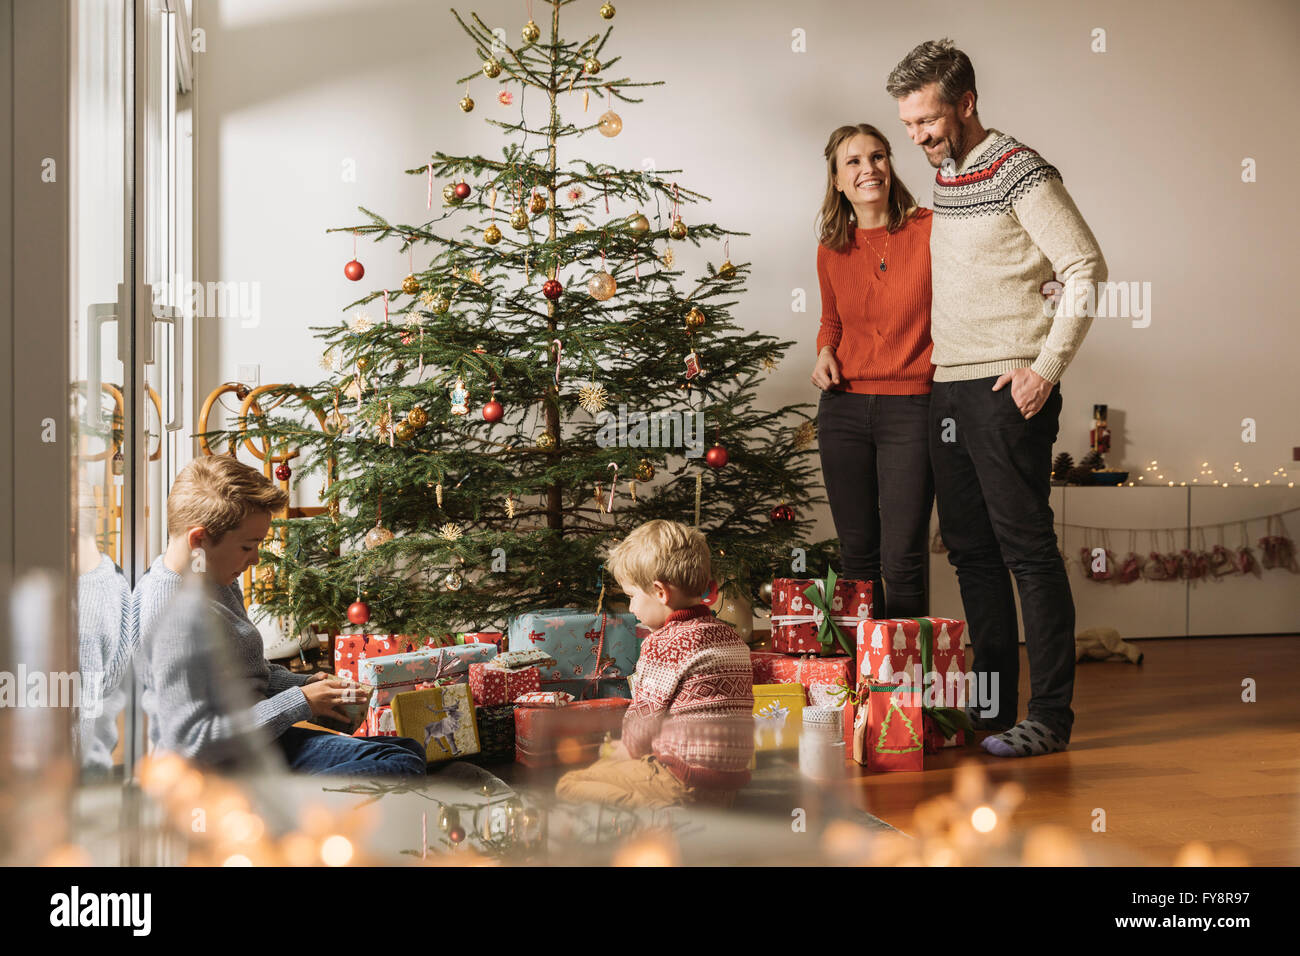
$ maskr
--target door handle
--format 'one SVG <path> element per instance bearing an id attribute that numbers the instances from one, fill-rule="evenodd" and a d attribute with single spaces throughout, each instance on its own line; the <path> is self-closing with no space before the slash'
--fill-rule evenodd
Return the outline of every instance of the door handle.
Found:
<path id="1" fill-rule="evenodd" d="M 183 427 L 183 377 L 182 373 L 184 316 L 181 310 L 173 306 L 154 304 L 152 286 L 146 283 L 142 287 L 143 301 L 149 305 L 146 312 L 149 329 L 145 339 L 148 348 L 142 364 L 153 364 L 155 359 L 155 333 L 157 324 L 166 324 L 172 327 L 172 412 L 171 420 L 164 426 L 167 431 L 177 431 Z"/>
<path id="2" fill-rule="evenodd" d="M 129 337 L 129 323 L 121 322 L 120 318 L 126 297 L 126 286 L 119 283 L 117 301 L 108 303 L 92 303 L 87 308 L 87 358 L 88 402 L 87 415 L 88 427 L 100 428 L 104 425 L 101 405 L 102 377 L 101 330 L 104 324 L 111 321 L 118 322 L 117 351 L 115 358 L 120 361 L 125 351 L 124 338 Z"/>

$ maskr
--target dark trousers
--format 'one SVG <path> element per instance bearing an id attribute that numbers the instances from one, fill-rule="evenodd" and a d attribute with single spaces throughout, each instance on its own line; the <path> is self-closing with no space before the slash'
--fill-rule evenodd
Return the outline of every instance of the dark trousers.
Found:
<path id="1" fill-rule="evenodd" d="M 873 582 L 873 613 L 877 618 L 922 616 L 928 613 L 927 574 L 929 522 L 934 495 L 928 444 L 929 395 L 868 395 L 830 390 L 823 392 L 818 408 L 818 436 L 825 489 L 841 546 L 841 576 Z"/>
<path id="2" fill-rule="evenodd" d="M 987 720 L 1010 726 L 1018 714 L 1019 649 L 1017 615 L 1008 569 L 1015 578 L 1024 622 L 1031 691 L 1027 715 L 1053 728 L 1068 740 L 1074 717 L 1071 707 L 1075 665 L 1075 610 L 1067 574 L 1058 546 L 1049 499 L 1051 458 L 1062 402 L 1059 384 L 1054 387 L 1042 410 L 1026 421 L 1012 399 L 1010 383 L 994 392 L 996 377 L 957 382 L 934 382 L 931 398 L 930 447 L 934 470 L 941 534 L 958 578 L 973 651 L 972 669 L 983 683 L 994 671 L 999 675 L 998 712 Z"/>
<path id="3" fill-rule="evenodd" d="M 384 776 L 423 776 L 426 772 L 425 752 L 418 742 L 409 738 L 386 736 L 357 738 L 290 726 L 277 740 L 291 771 L 313 774 Z"/>

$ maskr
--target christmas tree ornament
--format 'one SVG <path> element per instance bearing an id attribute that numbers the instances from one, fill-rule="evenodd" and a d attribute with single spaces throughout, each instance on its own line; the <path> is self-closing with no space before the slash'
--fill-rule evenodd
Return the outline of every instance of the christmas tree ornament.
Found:
<path id="1" fill-rule="evenodd" d="M 596 57 L 592 56 L 584 60 L 583 70 L 584 74 L 593 75 L 599 72 L 601 68 L 600 62 Z"/>
<path id="2" fill-rule="evenodd" d="M 496 400 L 493 393 L 492 398 L 482 407 L 482 415 L 485 420 L 490 423 L 494 423 L 498 422 L 503 418 L 504 412 L 502 404 Z"/>
<path id="3" fill-rule="evenodd" d="M 615 294 L 617 286 L 616 280 L 609 272 L 601 270 L 594 275 L 588 282 L 588 290 L 590 295 L 598 301 L 607 301 Z"/>
<path id="4" fill-rule="evenodd" d="M 579 220 L 574 226 L 574 233 L 580 234 L 586 231 L 589 227 L 585 221 Z"/>
<path id="5" fill-rule="evenodd" d="M 443 505 L 443 486 L 441 482 L 434 484 L 436 505 L 441 509 Z"/>
<path id="6" fill-rule="evenodd" d="M 275 476 L 279 481 L 286 482 L 290 479 L 292 472 L 290 466 L 285 462 L 278 465 L 275 470 Z"/>
<path id="7" fill-rule="evenodd" d="M 462 200 L 467 199 L 471 194 L 471 187 L 463 181 L 461 181 L 452 186 L 457 199 Z"/>
<path id="8" fill-rule="evenodd" d="M 397 441 L 404 443 L 409 441 L 414 437 L 416 430 L 409 420 L 397 423 L 394 429 L 394 436 Z"/>
<path id="9" fill-rule="evenodd" d="M 457 194 L 457 187 L 453 184 L 448 184 L 443 187 L 442 194 L 444 201 L 448 204 L 454 205 L 458 204 L 462 200 Z"/>
<path id="10" fill-rule="evenodd" d="M 483 62 L 483 72 L 486 77 L 491 78 L 495 78 L 500 75 L 502 68 L 502 64 L 494 58 Z"/>
<path id="11" fill-rule="evenodd" d="M 604 409 L 608 404 L 608 394 L 603 385 L 593 383 L 580 387 L 579 392 L 579 403 L 582 408 L 594 414 Z"/>
<path id="12" fill-rule="evenodd" d="M 420 288 L 420 283 L 413 274 L 408 274 L 402 281 L 402 289 L 404 293 L 411 295 L 419 294 Z"/>
<path id="13" fill-rule="evenodd" d="M 511 495 L 507 495 L 504 501 L 504 506 L 507 517 L 513 519 L 515 516 L 515 504 Z"/>
<path id="14" fill-rule="evenodd" d="M 628 219 L 628 226 L 634 231 L 641 233 L 648 232 L 650 228 L 650 223 L 645 215 L 639 213 Z"/>
<path id="15" fill-rule="evenodd" d="M 353 259 L 345 264 L 344 271 L 346 277 L 352 281 L 358 281 L 362 279 L 365 273 L 364 267 L 357 259 Z"/>
<path id="16" fill-rule="evenodd" d="M 555 301 L 560 297 L 563 291 L 563 286 L 556 278 L 548 278 L 542 287 L 543 294 L 548 300 Z"/>
<path id="17" fill-rule="evenodd" d="M 448 839 L 454 844 L 460 844 L 466 839 L 466 830 L 462 827 L 458 825 L 452 827 L 447 831 Z"/>
<path id="18" fill-rule="evenodd" d="M 429 304 L 430 311 L 436 314 L 444 314 L 449 310 L 450 302 L 445 296 L 440 293 L 431 298 Z"/>
<path id="19" fill-rule="evenodd" d="M 122 452 L 118 449 L 113 456 L 111 463 L 111 471 L 114 476 L 122 476 L 124 473 L 124 466 L 125 460 Z"/>
<path id="20" fill-rule="evenodd" d="M 484 241 L 490 245 L 494 245 L 501 241 L 502 234 L 499 228 L 493 222 L 484 230 L 483 237 Z"/>
<path id="21" fill-rule="evenodd" d="M 666 246 L 660 260 L 665 267 L 671 268 L 675 260 L 675 255 L 671 247 Z"/>
<path id="22" fill-rule="evenodd" d="M 503 90 L 498 93 L 498 102 L 503 106 L 508 106 L 512 104 L 513 100 L 513 94 L 508 90 Z"/>
<path id="23" fill-rule="evenodd" d="M 454 522 L 449 522 L 443 524 L 438 530 L 438 535 L 445 540 L 450 541 L 455 541 L 462 537 L 464 532 L 460 525 Z"/>
<path id="24" fill-rule="evenodd" d="M 736 268 L 728 259 L 718 268 L 718 275 L 724 280 L 731 280 L 735 278 L 736 274 Z"/>
<path id="25" fill-rule="evenodd" d="M 526 44 L 535 42 L 540 38 L 541 32 L 537 24 L 531 18 L 522 29 L 521 35 Z"/>
<path id="26" fill-rule="evenodd" d="M 555 439 L 551 434 L 544 432 L 537 436 L 536 443 L 536 447 L 545 451 L 555 448 Z"/>
<path id="27" fill-rule="evenodd" d="M 807 420 L 799 425 L 794 434 L 792 442 L 795 450 L 803 450 L 810 447 L 816 438 L 816 423 L 812 420 Z"/>
<path id="28" fill-rule="evenodd" d="M 599 13 L 602 18 L 607 20 L 612 19 L 615 15 L 616 10 L 613 4 L 605 1 L 599 9 Z"/>
<path id="29" fill-rule="evenodd" d="M 342 432 L 348 425 L 348 420 L 337 408 L 326 416 L 323 429 L 327 435 L 335 436 Z"/>
<path id="30" fill-rule="evenodd" d="M 468 414 L 468 391 L 462 378 L 458 376 L 449 392 L 451 405 L 450 410 L 452 414 L 463 415 Z"/>
<path id="31" fill-rule="evenodd" d="M 428 424 L 428 414 L 421 406 L 414 406 L 407 412 L 407 421 L 416 429 L 422 429 Z"/>
<path id="32" fill-rule="evenodd" d="M 766 604 L 770 604 L 772 597 L 772 581 L 768 579 L 759 584 L 758 591 L 758 596 L 761 602 Z"/>
<path id="33" fill-rule="evenodd" d="M 366 533 L 364 541 L 366 548 L 372 549 L 386 543 L 394 538 L 394 533 L 381 525 L 377 524 Z"/>
<path id="34" fill-rule="evenodd" d="M 720 444 L 716 444 L 708 449 L 705 456 L 706 463 L 710 468 L 719 469 L 724 467 L 728 464 L 729 458 L 728 452 L 726 448 Z"/>
<path id="35" fill-rule="evenodd" d="M 515 209 L 511 214 L 509 218 L 510 225 L 517 230 L 524 230 L 528 228 L 529 218 L 524 208 L 520 207 Z"/>
<path id="36" fill-rule="evenodd" d="M 789 505 L 783 502 L 772 508 L 770 514 L 770 518 L 773 523 L 789 523 L 794 522 L 796 517 L 794 509 Z"/>
<path id="37" fill-rule="evenodd" d="M 643 482 L 651 480 L 655 475 L 656 471 L 652 462 L 648 459 L 642 458 L 638 464 L 634 474 L 636 479 Z"/>
<path id="38" fill-rule="evenodd" d="M 698 357 L 693 349 L 685 358 L 685 374 L 688 381 L 698 375 L 702 372 Z"/>
<path id="39" fill-rule="evenodd" d="M 599 118 L 598 125 L 598 129 L 601 134 L 611 138 L 616 136 L 621 132 L 623 125 L 621 118 L 617 113 L 612 110 L 608 110 Z"/>
<path id="40" fill-rule="evenodd" d="M 459 105 L 463 112 L 467 113 L 473 110 L 475 104 L 473 99 L 466 93 L 459 101 Z"/>
<path id="41" fill-rule="evenodd" d="M 685 238 L 688 232 L 687 225 L 678 217 L 673 220 L 668 230 L 669 237 L 675 240 L 680 240 Z"/>
<path id="42" fill-rule="evenodd" d="M 777 362 L 770 356 L 766 356 L 762 359 L 761 364 L 762 368 L 769 373 L 773 371 L 777 368 Z"/>
<path id="43" fill-rule="evenodd" d="M 359 370 L 364 372 L 366 370 L 370 367 L 371 361 L 369 357 L 364 355 L 358 357 L 356 360 L 356 365 Z"/>
<path id="44" fill-rule="evenodd" d="M 370 610 L 367 604 L 358 599 L 351 604 L 347 610 L 347 618 L 352 624 L 359 625 L 367 623 L 370 619 Z"/>
<path id="45" fill-rule="evenodd" d="M 463 578 L 458 572 L 453 571 L 448 573 L 444 579 L 444 584 L 447 589 L 453 591 L 459 591 L 463 585 Z"/>
<path id="46" fill-rule="evenodd" d="M 688 328 L 695 329 L 705 325 L 705 314 L 696 306 L 691 308 L 686 317 L 685 323 Z"/>
<path id="47" fill-rule="evenodd" d="M 548 205 L 547 196 L 534 190 L 531 196 L 529 204 L 529 210 L 534 214 L 539 214 L 546 211 Z"/>
<path id="48" fill-rule="evenodd" d="M 351 319 L 349 328 L 352 333 L 358 335 L 363 334 L 371 329 L 373 325 L 368 315 L 364 313 L 359 313 Z"/>

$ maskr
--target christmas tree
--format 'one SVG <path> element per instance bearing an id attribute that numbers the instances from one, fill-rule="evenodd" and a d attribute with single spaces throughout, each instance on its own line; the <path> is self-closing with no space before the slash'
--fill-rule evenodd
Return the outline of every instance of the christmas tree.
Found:
<path id="1" fill-rule="evenodd" d="M 689 243 L 726 254 L 728 238 L 746 235 L 683 217 L 682 206 L 708 200 L 667 175 L 559 159 L 560 144 L 584 135 L 616 136 L 623 126 L 612 102 L 639 103 L 629 91 L 654 84 L 613 77 L 617 56 L 606 59 L 615 9 L 593 4 L 577 20 L 603 30 L 577 42 L 561 38 L 560 13 L 576 0 L 551 0 L 548 39 L 531 19 L 516 46 L 506 43 L 476 16 L 453 14 L 483 64 L 458 85 L 482 75 L 498 83 L 500 103 L 521 102 L 517 122 L 490 121 L 507 137 L 500 159 L 436 153 L 405 172 L 428 183 L 427 219 L 401 224 L 361 207 L 365 221 L 333 230 L 352 234 L 348 279 L 363 281 L 363 240 L 409 253 L 412 271 L 399 290 L 370 290 L 345 308 L 345 321 L 320 329 L 327 381 L 273 390 L 241 426 L 248 437 L 295 463 L 276 470 L 281 481 L 320 483 L 321 513 L 276 520 L 255 597 L 272 613 L 317 630 L 366 623 L 366 631 L 426 634 L 499 625 L 521 610 L 551 606 L 594 607 L 607 581 L 602 550 L 642 522 L 661 517 L 698 525 L 710 538 L 715 578 L 726 592 L 750 598 L 803 547 L 812 573 L 825 566 L 832 542 L 804 543 L 814 484 L 813 423 L 804 405 L 758 409 L 755 393 L 791 343 L 742 327 L 730 318 L 749 266 L 725 261 L 690 280 L 674 267 L 674 248 Z M 530 126 L 522 102 L 537 91 L 546 102 L 546 121 Z M 593 123 L 586 118 L 592 97 L 606 107 Z M 467 91 L 459 107 L 471 116 L 475 106 Z"/>

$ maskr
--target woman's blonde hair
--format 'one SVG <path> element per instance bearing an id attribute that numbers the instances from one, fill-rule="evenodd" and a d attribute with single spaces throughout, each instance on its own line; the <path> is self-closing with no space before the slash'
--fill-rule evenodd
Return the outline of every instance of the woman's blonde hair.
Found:
<path id="1" fill-rule="evenodd" d="M 825 196 L 818 216 L 817 231 L 820 243 L 833 251 L 841 251 L 855 239 L 854 207 L 844 194 L 836 188 L 838 150 L 845 141 L 861 133 L 878 139 L 883 146 L 889 163 L 891 184 L 888 198 L 889 218 L 887 226 L 889 232 L 895 232 L 903 226 L 918 208 L 916 201 L 893 167 L 893 154 L 888 140 L 875 126 L 864 123 L 842 126 L 832 132 L 825 149 L 827 168 L 827 183 Z"/>
<path id="2" fill-rule="evenodd" d="M 167 500 L 167 527 L 169 536 L 173 537 L 184 534 L 189 528 L 202 525 L 214 543 L 219 542 L 224 535 L 238 526 L 249 515 L 255 513 L 275 513 L 285 508 L 289 499 L 288 494 L 256 470 L 226 455 L 198 457 L 183 468 L 172 485 Z"/>
<path id="3" fill-rule="evenodd" d="M 609 551 L 606 561 L 608 569 L 620 585 L 629 584 L 648 592 L 656 580 L 675 585 L 692 594 L 702 596 L 708 589 L 711 570 L 709 546 L 703 532 L 677 522 L 659 519 L 640 525 Z"/>

